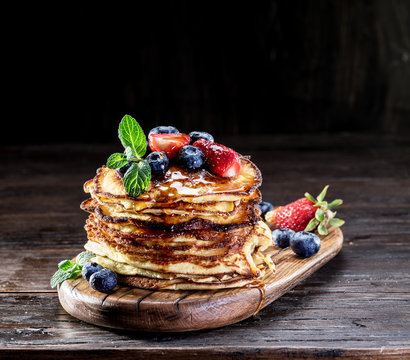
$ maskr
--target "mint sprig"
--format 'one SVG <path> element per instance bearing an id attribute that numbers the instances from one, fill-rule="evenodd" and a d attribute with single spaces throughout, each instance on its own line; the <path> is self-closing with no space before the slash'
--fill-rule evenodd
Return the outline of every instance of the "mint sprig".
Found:
<path id="1" fill-rule="evenodd" d="M 143 193 L 148 186 L 151 178 L 151 170 L 150 166 L 148 162 L 144 161 L 134 162 L 124 175 L 123 180 L 124 187 L 126 191 L 129 195 L 133 197 L 137 197 Z"/>
<path id="2" fill-rule="evenodd" d="M 92 253 L 87 251 L 84 251 L 77 255 L 76 260 L 76 264 L 82 267 L 92 258 L 95 257 L 95 254 Z"/>
<path id="3" fill-rule="evenodd" d="M 129 160 L 127 159 L 127 155 L 125 154 L 117 153 L 113 153 L 107 160 L 107 167 L 111 168 L 112 169 L 116 169 L 121 167 L 127 164 Z"/>
<path id="4" fill-rule="evenodd" d="M 58 265 L 58 269 L 50 279 L 50 286 L 53 288 L 59 285 L 63 282 L 68 279 L 72 279 L 77 277 L 81 274 L 82 268 L 91 258 L 95 257 L 95 254 L 85 251 L 76 256 L 76 262 L 69 260 L 65 260 L 61 261 Z"/>
<path id="5" fill-rule="evenodd" d="M 106 166 L 111 169 L 119 169 L 131 161 L 132 163 L 130 167 L 124 175 L 122 180 L 125 190 L 130 197 L 137 197 L 146 191 L 149 185 L 151 177 L 151 170 L 147 161 L 142 159 L 142 158 L 146 152 L 146 138 L 142 129 L 135 119 L 128 115 L 125 115 L 122 119 L 119 125 L 118 134 L 120 140 L 125 149 L 123 153 L 115 153 L 110 156 L 107 161 Z"/>
<path id="6" fill-rule="evenodd" d="M 124 148 L 130 147 L 133 155 L 138 157 L 142 157 L 146 151 L 146 138 L 144 133 L 142 129 L 135 119 L 128 115 L 125 115 L 122 119 L 119 126 L 118 133 L 119 138 Z"/>
<path id="7" fill-rule="evenodd" d="M 327 226 L 328 225 L 335 227 L 339 227 L 346 223 L 342 219 L 335 218 L 336 212 L 330 211 L 335 207 L 340 205 L 344 202 L 340 199 L 336 199 L 330 203 L 324 201 L 329 185 L 327 185 L 315 199 L 310 193 L 305 193 L 305 197 L 307 198 L 315 204 L 314 206 L 318 208 L 315 213 L 315 217 L 310 220 L 305 229 L 305 231 L 311 231 L 317 228 L 319 235 L 328 235 Z"/>

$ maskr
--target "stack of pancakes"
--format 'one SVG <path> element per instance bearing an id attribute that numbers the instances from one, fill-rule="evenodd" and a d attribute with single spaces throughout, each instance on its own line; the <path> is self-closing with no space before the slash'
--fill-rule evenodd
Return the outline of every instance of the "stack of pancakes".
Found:
<path id="1" fill-rule="evenodd" d="M 274 268 L 271 258 L 263 253 L 272 244 L 271 231 L 261 219 L 258 204 L 262 199 L 258 188 L 261 183 L 261 175 L 257 167 L 248 159 L 241 156 L 241 172 L 236 178 L 225 178 L 211 174 L 206 170 L 190 171 L 172 164 L 163 177 L 152 177 L 148 190 L 137 198 L 128 196 L 123 186 L 121 176 L 115 171 L 104 166 L 98 169 L 95 177 L 85 183 L 84 190 L 92 196 L 81 204 L 81 208 L 90 213 L 85 227 L 89 239 L 84 248 L 97 256 L 92 260 L 116 272 L 120 283 L 143 288 L 156 289 L 216 289 L 258 284 L 256 280 L 262 277 L 267 267 Z"/>

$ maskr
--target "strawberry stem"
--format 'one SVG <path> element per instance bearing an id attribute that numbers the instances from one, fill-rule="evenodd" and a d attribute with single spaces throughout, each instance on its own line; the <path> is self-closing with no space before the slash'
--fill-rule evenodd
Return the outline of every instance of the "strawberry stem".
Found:
<path id="1" fill-rule="evenodd" d="M 315 213 L 315 217 L 310 220 L 305 229 L 305 231 L 312 231 L 317 228 L 319 235 L 327 235 L 327 225 L 338 227 L 342 226 L 345 222 L 343 220 L 334 218 L 336 213 L 331 211 L 335 207 L 340 205 L 344 202 L 340 199 L 336 199 L 330 203 L 324 201 L 329 185 L 326 185 L 316 199 L 310 194 L 306 192 L 305 197 L 315 204 L 313 206 L 318 207 Z"/>

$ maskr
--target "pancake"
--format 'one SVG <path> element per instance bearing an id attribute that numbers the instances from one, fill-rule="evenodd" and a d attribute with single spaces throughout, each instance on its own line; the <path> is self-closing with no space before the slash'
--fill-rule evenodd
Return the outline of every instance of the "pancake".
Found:
<path id="1" fill-rule="evenodd" d="M 92 196 L 81 203 L 81 208 L 90 214 L 85 226 L 88 240 L 84 248 L 97 256 L 92 260 L 116 272 L 120 283 L 148 289 L 215 289 L 248 286 L 263 276 L 268 267 L 274 272 L 274 264 L 270 258 L 264 255 L 264 251 L 273 244 L 270 229 L 261 219 L 258 204 L 262 199 L 258 188 L 261 184 L 262 178 L 259 170 L 248 158 L 241 156 L 241 172 L 234 178 L 224 178 L 210 173 L 205 169 L 190 171 L 172 163 L 163 177 L 152 177 L 146 192 L 135 198 L 128 196 L 122 183 L 122 178 L 116 171 L 103 166 L 97 170 L 96 176 L 84 184 L 84 191 Z"/>
<path id="2" fill-rule="evenodd" d="M 255 207 L 260 198 L 258 198 L 246 203 L 240 202 L 233 211 L 226 213 L 211 213 L 213 212 L 204 213 L 192 211 L 191 213 L 183 214 L 171 210 L 167 213 L 162 211 L 156 214 L 139 212 L 135 213 L 133 212 L 123 211 L 122 207 L 102 205 L 93 199 L 87 199 L 81 204 L 81 208 L 86 211 L 95 214 L 100 220 L 110 223 L 131 224 L 159 229 L 163 229 L 165 231 L 185 229 L 193 229 L 208 228 L 223 231 L 238 227 L 242 227 L 254 224 L 259 220 L 259 209 Z"/>
<path id="3" fill-rule="evenodd" d="M 239 174 L 236 178 L 224 178 L 212 174 L 205 169 L 194 171 L 190 171 L 182 168 L 176 165 L 171 165 L 163 177 L 153 177 L 146 192 L 135 198 L 129 196 L 124 189 L 121 178 L 116 171 L 103 166 L 97 170 L 97 174 L 94 179 L 86 182 L 84 187 L 85 193 L 91 193 L 93 198 L 99 198 L 108 202 L 113 198 L 115 203 L 121 203 L 125 209 L 134 208 L 137 212 L 153 203 L 175 204 L 179 202 L 187 202 L 192 204 L 199 203 L 230 201 L 240 200 L 251 194 L 261 185 L 262 177 L 258 168 L 247 158 L 241 156 L 241 170 Z"/>
<path id="4" fill-rule="evenodd" d="M 106 257 L 116 262 L 126 264 L 137 268 L 154 271 L 161 273 L 166 273 L 196 275 L 217 275 L 234 272 L 246 276 L 260 276 L 260 269 L 256 266 L 264 262 L 264 258 L 261 253 L 271 244 L 270 231 L 264 223 L 259 223 L 255 226 L 233 230 L 226 233 L 217 232 L 209 235 L 210 240 L 200 240 L 196 238 L 196 234 L 189 233 L 168 239 L 163 237 L 159 240 L 133 238 L 129 236 L 112 236 L 104 226 L 97 226 L 91 221 L 87 221 L 86 228 L 89 240 L 85 246 L 87 250 L 99 256 Z"/>
<path id="5" fill-rule="evenodd" d="M 252 278 L 237 277 L 227 281 L 211 282 L 206 282 L 200 283 L 191 281 L 188 279 L 174 279 L 166 280 L 140 276 L 124 276 L 120 275 L 118 278 L 118 282 L 124 285 L 147 289 L 154 290 L 214 290 L 232 288 L 243 287 L 249 285 L 255 286 L 256 285 L 260 285 Z"/>

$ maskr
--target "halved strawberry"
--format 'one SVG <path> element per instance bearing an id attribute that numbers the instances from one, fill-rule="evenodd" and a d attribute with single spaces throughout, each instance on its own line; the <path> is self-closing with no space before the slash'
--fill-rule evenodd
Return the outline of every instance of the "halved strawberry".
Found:
<path id="1" fill-rule="evenodd" d="M 212 172 L 223 177 L 234 177 L 238 175 L 240 171 L 241 167 L 239 156 L 234 150 L 223 145 L 216 143 L 204 139 L 200 139 L 192 144 L 202 150 L 206 158 L 209 167 Z"/>
<path id="2" fill-rule="evenodd" d="M 149 136 L 149 145 L 151 150 L 154 151 L 164 152 L 168 157 L 168 158 L 172 158 L 176 156 L 181 148 L 186 145 L 190 144 L 190 136 L 185 134 L 179 133 L 170 133 L 172 134 L 164 133 L 157 134 L 152 132 Z"/>

